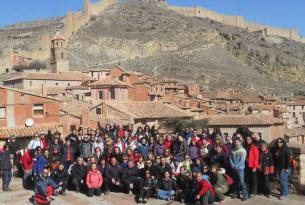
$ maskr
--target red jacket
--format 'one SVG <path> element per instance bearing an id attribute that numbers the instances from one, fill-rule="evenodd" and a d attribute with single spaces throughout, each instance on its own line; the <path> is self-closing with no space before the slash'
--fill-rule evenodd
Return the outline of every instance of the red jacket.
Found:
<path id="1" fill-rule="evenodd" d="M 197 191 L 199 191 L 198 194 L 198 195 L 203 196 L 205 195 L 207 191 L 210 191 L 211 194 L 215 195 L 215 192 L 213 188 L 209 182 L 205 180 L 203 180 L 203 179 L 198 182 L 198 183 L 200 187 L 197 187 L 201 189 Z"/>
<path id="2" fill-rule="evenodd" d="M 173 141 L 171 140 L 167 140 L 167 138 L 164 142 L 164 146 L 165 148 L 170 149 L 172 147 Z"/>
<path id="3" fill-rule="evenodd" d="M 33 160 L 31 156 L 30 155 L 29 151 L 27 151 L 22 157 L 20 161 L 21 164 L 25 171 L 26 170 L 31 170 L 33 166 Z"/>
<path id="4" fill-rule="evenodd" d="M 118 136 L 119 138 L 123 138 L 125 134 L 123 129 L 119 129 L 121 130 L 118 130 Z"/>
<path id="5" fill-rule="evenodd" d="M 88 171 L 86 178 L 86 184 L 89 189 L 92 188 L 99 188 L 101 187 L 103 182 L 103 178 L 100 171 L 96 169 L 95 171 L 91 170 Z"/>
<path id="6" fill-rule="evenodd" d="M 255 169 L 257 169 L 259 166 L 259 151 L 256 145 L 252 144 L 251 143 L 249 150 L 248 148 L 247 159 L 248 168 Z"/>

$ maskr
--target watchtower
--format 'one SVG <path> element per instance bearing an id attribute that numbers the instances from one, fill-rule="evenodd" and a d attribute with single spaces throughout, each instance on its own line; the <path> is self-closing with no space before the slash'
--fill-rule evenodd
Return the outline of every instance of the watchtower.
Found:
<path id="1" fill-rule="evenodd" d="M 51 42 L 51 61 L 50 72 L 52 73 L 56 73 L 69 72 L 69 63 L 68 59 L 67 54 L 66 42 L 64 37 L 58 30 L 55 35 L 52 37 Z"/>

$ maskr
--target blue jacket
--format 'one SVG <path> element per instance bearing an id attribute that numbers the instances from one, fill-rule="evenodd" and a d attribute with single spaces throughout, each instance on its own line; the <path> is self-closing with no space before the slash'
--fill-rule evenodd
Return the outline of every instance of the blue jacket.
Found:
<path id="1" fill-rule="evenodd" d="M 34 176 L 35 175 L 37 176 L 40 175 L 44 168 L 48 166 L 49 164 L 47 160 L 41 155 L 38 155 L 35 159 L 33 169 Z"/>
<path id="2" fill-rule="evenodd" d="M 39 177 L 35 184 L 35 193 L 37 193 L 43 196 L 47 197 L 47 187 L 50 186 L 54 189 L 57 189 L 59 186 L 49 177 L 45 178 L 41 177 Z"/>
<path id="3" fill-rule="evenodd" d="M 187 140 L 193 136 L 193 135 L 192 131 L 188 131 L 190 132 L 185 132 L 184 135 L 184 139 L 187 141 L 189 141 Z"/>
<path id="4" fill-rule="evenodd" d="M 140 144 L 137 149 L 138 149 L 138 152 L 146 159 L 148 155 L 148 151 L 149 149 L 147 145 L 144 145 Z"/>
<path id="5" fill-rule="evenodd" d="M 246 161 L 247 154 L 246 150 L 241 146 L 239 148 L 235 148 L 232 150 L 231 157 L 230 161 L 232 168 L 237 169 L 244 169 L 245 167 L 245 159 Z"/>

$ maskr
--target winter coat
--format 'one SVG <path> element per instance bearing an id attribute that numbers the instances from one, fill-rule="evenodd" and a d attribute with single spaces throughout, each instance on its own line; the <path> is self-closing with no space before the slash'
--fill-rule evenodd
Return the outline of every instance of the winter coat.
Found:
<path id="1" fill-rule="evenodd" d="M 231 157 L 230 161 L 232 168 L 239 169 L 244 169 L 245 167 L 245 162 L 247 155 L 247 153 L 245 149 L 241 146 L 238 148 L 234 148 L 231 153 Z"/>
<path id="2" fill-rule="evenodd" d="M 41 177 L 39 177 L 35 184 L 35 193 L 39 194 L 43 196 L 47 197 L 47 190 L 48 186 L 50 186 L 54 189 L 57 189 L 59 186 L 49 177 L 45 178 Z"/>
<path id="3" fill-rule="evenodd" d="M 66 170 L 65 169 L 61 171 L 57 169 L 55 170 L 51 173 L 51 177 L 54 181 L 55 182 L 58 184 L 60 183 L 58 182 L 67 182 L 69 177 L 69 176 Z"/>
<path id="4" fill-rule="evenodd" d="M 140 169 L 139 171 L 138 167 L 134 167 L 132 168 L 128 168 L 123 170 L 122 175 L 122 180 L 124 184 L 128 184 L 132 182 L 136 177 L 140 177 Z"/>
<path id="5" fill-rule="evenodd" d="M 152 179 L 150 176 L 149 178 L 145 178 L 141 181 L 139 186 L 141 190 L 142 189 L 145 187 L 151 188 L 155 188 L 157 184 L 157 180 L 156 179 Z"/>
<path id="6" fill-rule="evenodd" d="M 43 146 L 40 140 L 36 140 L 32 139 L 28 145 L 27 149 L 29 150 L 32 149 L 36 149 L 38 147 L 42 147 Z"/>
<path id="7" fill-rule="evenodd" d="M 171 148 L 173 144 L 173 140 L 167 140 L 167 138 L 164 142 L 164 147 L 167 149 L 171 149 Z"/>
<path id="8" fill-rule="evenodd" d="M 137 149 L 138 149 L 139 154 L 141 155 L 146 159 L 147 158 L 149 149 L 147 145 L 140 144 Z"/>
<path id="9" fill-rule="evenodd" d="M 213 174 L 213 172 L 210 176 L 210 180 L 213 188 L 216 189 L 216 188 L 220 188 L 224 191 L 222 192 L 227 192 L 229 188 L 226 180 L 223 174 L 221 173 Z"/>
<path id="10" fill-rule="evenodd" d="M 167 165 L 163 166 L 160 164 L 156 165 L 153 169 L 154 169 L 153 173 L 154 171 L 155 177 L 158 179 L 162 179 L 160 178 L 164 177 L 164 174 L 167 170 L 170 174 L 170 175 L 172 174 L 172 170 L 170 166 L 171 165 L 165 164 Z"/>
<path id="11" fill-rule="evenodd" d="M 101 187 L 103 182 L 103 178 L 101 173 L 97 168 L 96 170 L 92 171 L 94 170 L 89 170 L 86 177 L 86 184 L 89 189 L 92 188 L 99 188 Z"/>
<path id="12" fill-rule="evenodd" d="M 67 158 L 68 154 L 68 150 L 70 149 L 70 161 L 72 161 L 73 162 L 75 158 L 75 153 L 76 149 L 75 151 L 74 146 L 72 146 L 72 143 L 68 149 L 68 146 L 66 145 L 64 145 L 61 150 L 62 161 L 65 162 L 69 161 L 68 160 Z"/>
<path id="13" fill-rule="evenodd" d="M 84 180 L 85 177 L 87 172 L 87 167 L 84 165 L 75 164 L 72 168 L 71 173 L 71 177 L 77 179 L 79 181 Z"/>
<path id="14" fill-rule="evenodd" d="M 12 164 L 10 158 L 10 152 L 8 151 L 4 151 L 4 152 L 0 154 L 0 170 L 8 170 L 12 169 Z"/>
<path id="15" fill-rule="evenodd" d="M 163 179 L 165 178 L 161 179 L 157 185 L 157 189 L 168 191 L 176 190 L 177 189 L 177 185 L 175 181 L 176 180 L 170 179 L 172 178 L 168 179 Z"/>
<path id="16" fill-rule="evenodd" d="M 197 159 L 199 156 L 199 147 L 196 145 L 190 145 L 188 149 L 188 155 L 189 155 L 191 159 Z"/>
<path id="17" fill-rule="evenodd" d="M 39 156 L 36 156 L 34 160 L 33 173 L 37 176 L 41 174 L 44 168 L 48 167 L 49 165 L 49 163 L 47 159 L 45 159 L 45 157 L 41 155 L 37 155 Z"/>
<path id="18" fill-rule="evenodd" d="M 119 180 L 120 180 L 122 172 L 122 168 L 118 165 L 115 165 L 115 166 L 108 164 L 110 165 L 106 166 L 105 171 L 105 177 L 106 177 L 111 180 L 113 177 L 116 181 Z"/>
<path id="19" fill-rule="evenodd" d="M 259 169 L 263 175 L 269 175 L 274 174 L 274 168 L 273 157 L 270 151 L 268 150 L 267 150 L 264 152 L 260 151 L 259 164 Z"/>
<path id="20" fill-rule="evenodd" d="M 215 192 L 213 188 L 209 182 L 205 180 L 200 180 L 195 183 L 195 188 L 194 186 L 195 193 L 196 195 L 200 195 L 201 197 L 205 195 L 207 191 L 210 191 L 210 195 L 211 194 L 215 195 Z"/>
<path id="21" fill-rule="evenodd" d="M 164 154 L 164 152 L 165 148 L 163 144 L 161 146 L 159 143 L 155 145 L 154 150 L 154 155 L 156 156 L 160 156 Z"/>
<path id="22" fill-rule="evenodd" d="M 86 158 L 92 157 L 93 155 L 93 144 L 91 142 L 87 141 L 88 142 L 83 141 L 82 143 L 81 141 L 80 148 L 81 157 Z"/>
<path id="23" fill-rule="evenodd" d="M 178 189 L 181 190 L 188 192 L 190 187 L 189 186 L 189 179 L 190 181 L 189 177 L 185 176 L 187 175 L 182 175 L 180 174 L 176 177 L 176 181 Z"/>
<path id="24" fill-rule="evenodd" d="M 284 146 L 284 147 L 276 149 L 274 155 L 274 162 L 275 168 L 279 170 L 284 169 L 289 169 L 290 167 L 290 163 L 291 153 L 288 147 Z"/>
<path id="25" fill-rule="evenodd" d="M 173 156 L 183 156 L 183 157 L 187 154 L 188 148 L 187 142 L 185 141 L 181 142 L 177 140 L 176 140 L 173 145 L 172 147 L 173 149 Z"/>
<path id="26" fill-rule="evenodd" d="M 247 152 L 246 164 L 248 168 L 253 169 L 257 169 L 258 167 L 259 155 L 259 151 L 256 145 L 252 144 L 246 148 Z"/>
<path id="27" fill-rule="evenodd" d="M 22 166 L 24 170 L 32 170 L 34 162 L 33 163 L 33 159 L 30 155 L 30 153 L 28 150 L 22 157 L 20 161 L 21 165 Z"/>

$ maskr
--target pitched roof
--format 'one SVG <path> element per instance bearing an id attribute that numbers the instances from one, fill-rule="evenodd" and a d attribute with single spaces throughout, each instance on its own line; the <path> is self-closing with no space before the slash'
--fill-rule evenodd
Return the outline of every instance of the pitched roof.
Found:
<path id="1" fill-rule="evenodd" d="M 64 36 L 59 32 L 61 31 L 57 31 L 56 33 L 52 38 L 52 40 L 65 40 Z"/>
<path id="2" fill-rule="evenodd" d="M 8 79 L 3 82 L 6 82 L 18 80 L 28 79 L 29 80 L 48 80 L 67 81 L 83 81 L 93 79 L 88 76 L 81 73 L 72 72 L 69 72 L 65 73 L 25 73 Z"/>
<path id="3" fill-rule="evenodd" d="M 36 133 L 45 132 L 45 133 L 49 130 L 51 130 L 53 134 L 56 131 L 61 131 L 61 126 L 55 123 L 54 123 L 52 124 L 43 124 L 30 127 L 26 127 L 24 126 L 20 127 L 8 128 L 1 128 L 0 131 L 0 139 L 6 139 L 13 135 L 17 136 L 18 137 L 31 137 Z"/>
<path id="4" fill-rule="evenodd" d="M 241 98 L 242 102 L 245 103 L 260 103 L 264 101 L 259 97 L 260 96 L 255 95 L 242 95 Z"/>
<path id="5" fill-rule="evenodd" d="M 77 117 L 81 117 L 83 110 L 88 110 L 89 113 L 89 109 L 91 106 L 92 105 L 88 102 L 72 99 L 69 100 L 60 104 L 60 111 L 70 114 Z"/>
<path id="6" fill-rule="evenodd" d="M 284 123 L 280 120 L 267 115 L 245 115 L 247 116 L 239 115 L 218 115 L 213 117 L 209 120 L 209 124 L 212 125 L 232 126 L 249 125 L 269 125 L 278 124 L 282 124 Z"/>
<path id="7" fill-rule="evenodd" d="M 29 91 L 21 90 L 5 86 L 0 85 L 0 90 L 1 88 L 4 89 L 11 90 L 16 92 L 23 93 L 25 94 L 34 96 L 48 99 L 56 101 L 61 101 L 61 100 L 54 98 L 45 96 L 38 94 L 33 91 L 34 92 Z"/>
<path id="8" fill-rule="evenodd" d="M 111 76 L 109 76 L 105 78 L 92 83 L 89 85 L 90 87 L 101 86 L 117 86 L 130 87 L 134 87 L 124 82 L 119 80 L 119 79 L 114 78 Z"/>
<path id="9" fill-rule="evenodd" d="M 188 112 L 182 110 L 176 107 L 161 103 L 162 102 L 124 102 L 110 101 L 106 101 L 107 105 L 125 113 L 131 116 L 135 119 L 153 118 L 157 118 L 178 117 L 190 117 L 194 115 Z"/>

